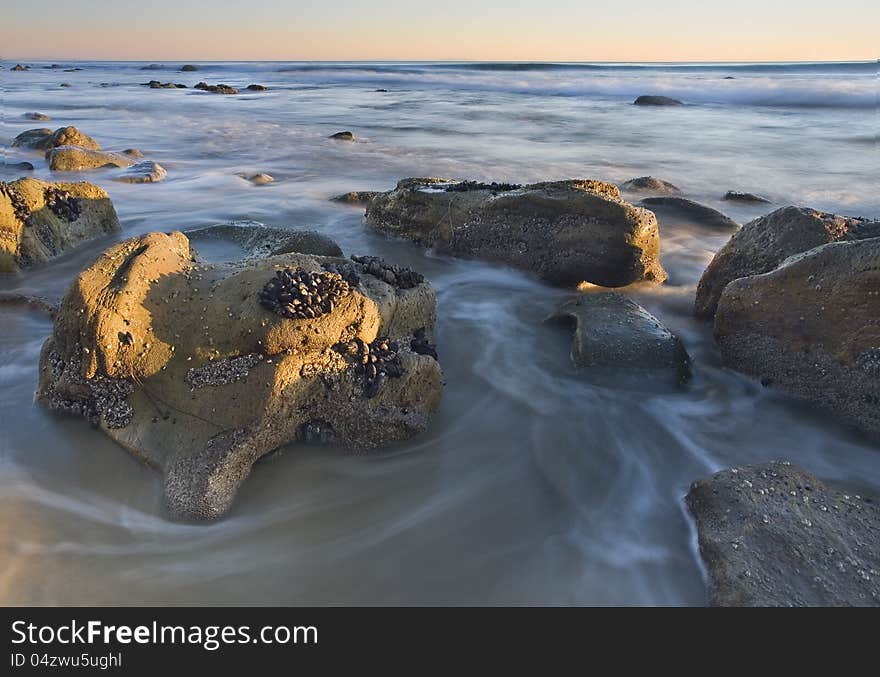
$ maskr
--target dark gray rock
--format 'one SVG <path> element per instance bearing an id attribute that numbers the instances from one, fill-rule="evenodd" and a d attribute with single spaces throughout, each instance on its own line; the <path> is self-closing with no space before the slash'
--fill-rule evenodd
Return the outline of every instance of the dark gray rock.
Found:
<path id="1" fill-rule="evenodd" d="M 21 162 L 17 163 L 5 163 L 1 165 L 3 168 L 8 169 L 20 171 L 33 171 L 34 167 L 32 163 L 28 162 Z"/>
<path id="2" fill-rule="evenodd" d="M 833 242 L 791 257 L 771 272 L 737 279 L 724 287 L 715 316 L 714 334 L 725 365 L 758 379 L 763 383 L 809 401 L 876 436 L 880 435 L 880 276 L 880 237 L 865 240 Z"/>
<path id="3" fill-rule="evenodd" d="M 249 91 L 267 91 L 269 88 L 265 86 L 258 84 L 250 84 L 245 88 Z"/>
<path id="4" fill-rule="evenodd" d="M 49 121 L 51 120 L 50 116 L 37 112 L 28 112 L 23 114 L 24 118 L 35 121 Z"/>
<path id="5" fill-rule="evenodd" d="M 680 339 L 671 332 L 655 317 L 628 297 L 618 293 L 596 292 L 583 294 L 564 303 L 548 320 L 572 325 L 574 329 L 571 357 L 574 364 L 588 376 L 599 370 L 600 377 L 626 372 L 637 378 L 659 379 L 678 385 L 687 381 L 690 375 L 690 359 Z"/>
<path id="6" fill-rule="evenodd" d="M 634 101 L 634 105 L 647 106 L 677 106 L 684 105 L 683 102 L 669 97 L 656 95 L 641 95 Z"/>
<path id="7" fill-rule="evenodd" d="M 722 199 L 728 201 L 733 201 L 747 203 L 770 203 L 770 200 L 752 193 L 735 191 L 728 191 L 723 197 Z"/>
<path id="8" fill-rule="evenodd" d="M 180 68 L 181 72 L 192 72 L 199 71 L 200 67 L 196 65 L 188 64 L 185 65 Z"/>
<path id="9" fill-rule="evenodd" d="M 810 473 L 786 462 L 778 461 L 722 471 L 692 484 L 685 501 L 697 524 L 700 553 L 710 575 L 709 600 L 716 606 L 880 606 L 880 510 L 873 500 L 828 487 Z"/>
<path id="10" fill-rule="evenodd" d="M 355 141 L 355 135 L 350 131 L 342 131 L 333 134 L 329 137 L 330 139 L 348 141 Z"/>
<path id="11" fill-rule="evenodd" d="M 693 315 L 702 319 L 709 319 L 714 316 L 718 301 L 725 286 L 734 279 L 771 271 L 788 257 L 836 240 L 853 240 L 880 236 L 880 224 L 861 219 L 835 215 L 811 209 L 790 206 L 782 208 L 749 222 L 733 235 L 728 243 L 718 251 L 700 279 L 697 289 Z"/>
<path id="12" fill-rule="evenodd" d="M 739 224 L 717 210 L 688 199 L 679 197 L 652 197 L 641 199 L 641 204 L 655 210 L 664 210 L 678 215 L 693 221 L 701 225 L 717 228 L 738 228 Z"/>
<path id="13" fill-rule="evenodd" d="M 335 196 L 330 201 L 359 206 L 365 206 L 382 193 L 376 191 L 352 191 L 347 193 Z"/>

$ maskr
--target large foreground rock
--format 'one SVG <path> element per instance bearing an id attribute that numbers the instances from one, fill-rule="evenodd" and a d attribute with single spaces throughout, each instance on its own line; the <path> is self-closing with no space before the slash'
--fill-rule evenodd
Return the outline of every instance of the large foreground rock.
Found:
<path id="1" fill-rule="evenodd" d="M 405 179 L 393 190 L 376 196 L 367 206 L 366 221 L 375 229 L 459 256 L 484 259 L 531 271 L 547 281 L 562 285 L 575 285 L 583 281 L 611 287 L 622 286 L 643 279 L 661 282 L 667 277 L 659 262 L 659 230 L 653 213 L 625 202 L 615 185 L 593 180 L 571 180 L 520 186 L 505 184 L 482 184 L 441 179 Z"/>
<path id="2" fill-rule="evenodd" d="M 565 302 L 548 320 L 572 325 L 574 329 L 571 357 L 574 364 L 589 376 L 601 372 L 602 376 L 614 376 L 626 371 L 631 377 L 665 381 L 678 386 L 690 377 L 690 359 L 679 338 L 667 329 L 661 322 L 633 300 L 619 293 L 591 292 Z"/>
<path id="3" fill-rule="evenodd" d="M 880 236 L 880 224 L 859 219 L 839 216 L 811 209 L 788 206 L 746 223 L 716 254 L 699 281 L 694 308 L 695 317 L 709 319 L 714 316 L 718 301 L 725 286 L 734 279 L 771 271 L 788 257 L 837 240 L 853 240 Z"/>
<path id="4" fill-rule="evenodd" d="M 830 243 L 788 259 L 772 272 L 737 279 L 728 284 L 721 295 L 715 319 L 714 333 L 725 364 L 775 387 L 815 403 L 871 433 L 880 433 L 880 266 L 880 237 L 866 240 Z"/>
<path id="5" fill-rule="evenodd" d="M 166 504 L 173 514 L 190 518 L 214 518 L 226 511 L 256 459 L 294 440 L 330 440 L 364 450 L 408 438 L 424 430 L 441 397 L 442 373 L 428 343 L 435 319 L 435 291 L 425 282 L 396 288 L 342 259 L 293 254 L 218 265 L 198 264 L 183 233 L 151 233 L 113 246 L 78 277 L 66 295 L 41 355 L 38 400 L 55 409 L 82 414 L 138 457 L 163 472 Z M 300 307 L 291 302 L 304 298 L 295 287 L 273 287 L 266 298 L 264 288 L 286 269 L 320 280 L 323 290 Z M 289 306 L 292 315 L 282 316 L 260 303 L 267 298 Z M 286 302 L 279 289 L 292 289 Z"/>
<path id="6" fill-rule="evenodd" d="M 878 505 L 853 494 L 831 489 L 811 474 L 786 462 L 772 462 L 723 471 L 692 484 L 686 502 L 697 523 L 700 552 L 710 575 L 709 603 L 720 606 L 880 606 L 880 511 Z"/>
<path id="7" fill-rule="evenodd" d="M 49 150 L 46 155 L 50 171 L 75 171 L 88 170 L 107 167 L 124 168 L 129 167 L 134 164 L 134 160 L 125 154 L 96 150 L 91 150 L 75 146 L 62 146 Z"/>
<path id="8" fill-rule="evenodd" d="M 120 225 L 115 210 L 107 193 L 99 187 L 86 182 L 70 183 L 49 183 L 28 177 L 9 183 L 0 182 L 0 271 L 9 272 L 48 260 L 87 241 L 119 229 Z"/>

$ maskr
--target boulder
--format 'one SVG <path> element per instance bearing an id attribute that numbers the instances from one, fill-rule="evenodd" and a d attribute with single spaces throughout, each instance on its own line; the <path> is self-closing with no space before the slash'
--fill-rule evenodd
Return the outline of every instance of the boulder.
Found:
<path id="1" fill-rule="evenodd" d="M 130 166 L 125 169 L 112 178 L 116 181 L 127 183 L 153 183 L 161 181 L 165 179 L 167 174 L 166 170 L 160 164 L 153 161 L 144 161 Z"/>
<path id="2" fill-rule="evenodd" d="M 8 170 L 21 171 L 33 171 L 34 167 L 32 163 L 28 162 L 19 162 L 17 163 L 6 163 L 0 164 L 0 168 L 1 167 Z"/>
<path id="3" fill-rule="evenodd" d="M 269 88 L 265 86 L 258 84 L 250 84 L 245 88 L 249 91 L 267 91 Z"/>
<path id="4" fill-rule="evenodd" d="M 342 131 L 332 134 L 329 138 L 331 139 L 349 141 L 355 141 L 355 135 L 350 131 Z"/>
<path id="5" fill-rule="evenodd" d="M 218 224 L 190 230 L 184 233 L 195 246 L 202 240 L 221 240 L 233 243 L 242 249 L 245 258 L 254 257 L 262 258 L 287 253 L 297 253 L 331 257 L 341 257 L 343 253 L 339 246 L 330 238 L 314 231 L 291 230 L 286 228 L 268 227 L 260 223 L 251 221 L 242 221 L 228 224 Z"/>
<path id="6" fill-rule="evenodd" d="M 190 64 L 186 64 L 181 67 L 181 72 L 193 72 L 198 71 L 200 70 L 199 66 Z"/>
<path id="7" fill-rule="evenodd" d="M 9 272 L 48 260 L 85 242 L 120 229 L 118 218 L 108 195 L 100 188 L 89 183 L 49 183 L 29 178 L 23 178 L 10 183 L 0 182 L 0 271 Z"/>
<path id="8" fill-rule="evenodd" d="M 125 448 L 163 473 L 165 502 L 172 515 L 192 519 L 217 518 L 227 510 L 255 460 L 289 442 L 327 440 L 357 449 L 371 449 L 411 437 L 425 430 L 440 401 L 443 374 L 436 360 L 424 352 L 424 335 L 432 331 L 435 315 L 435 293 L 426 281 L 410 289 L 396 288 L 358 270 L 359 265 L 342 259 L 293 254 L 210 266 L 195 261 L 187 239 L 182 233 L 152 233 L 122 242 L 108 250 L 72 284 L 56 316 L 54 330 L 41 352 L 38 400 L 51 408 L 84 415 Z"/>
<path id="9" fill-rule="evenodd" d="M 49 121 L 51 120 L 50 116 L 37 112 L 28 112 L 23 114 L 24 118 L 35 121 Z"/>
<path id="10" fill-rule="evenodd" d="M 73 126 L 67 126 L 54 131 L 47 129 L 36 129 L 28 130 L 18 135 L 13 141 L 12 146 L 23 146 L 46 151 L 62 146 L 77 146 L 84 149 L 93 150 L 100 150 L 100 145 L 96 141 Z"/>
<path id="11" fill-rule="evenodd" d="M 733 201 L 747 203 L 764 203 L 769 204 L 770 200 L 752 193 L 736 191 L 729 191 L 721 198 L 726 201 Z"/>
<path id="12" fill-rule="evenodd" d="M 196 89 L 213 93 L 233 95 L 238 94 L 238 90 L 231 86 L 225 84 L 209 85 L 204 82 L 200 82 L 193 86 Z"/>
<path id="13" fill-rule="evenodd" d="M 61 146 L 47 151 L 47 159 L 50 171 L 77 171 L 108 167 L 126 168 L 134 164 L 134 160 L 125 154 L 94 150 L 90 150 L 76 146 Z"/>
<path id="14" fill-rule="evenodd" d="M 716 228 L 739 228 L 739 224 L 717 210 L 685 198 L 664 196 L 660 197 L 649 197 L 641 200 L 641 204 L 650 208 L 664 210 L 705 226 Z"/>
<path id="15" fill-rule="evenodd" d="M 771 272 L 737 279 L 727 285 L 721 295 L 715 318 L 714 333 L 725 365 L 759 379 L 764 383 L 809 401 L 875 435 L 880 432 L 880 303 L 880 238 L 833 242 L 789 258 Z"/>
<path id="16" fill-rule="evenodd" d="M 522 187 L 511 184 L 481 184 L 434 178 L 401 180 L 395 189 L 377 196 L 367 205 L 366 220 L 374 229 L 458 256 L 483 259 L 531 271 L 551 283 L 573 286 L 585 281 L 608 287 L 622 286 L 643 279 L 661 282 L 667 277 L 659 262 L 659 230 L 653 213 L 625 202 L 616 186 L 596 180 L 575 180 L 540 183 Z"/>
<path id="17" fill-rule="evenodd" d="M 634 192 L 648 192 L 656 194 L 673 194 L 680 193 L 680 189 L 670 182 L 651 176 L 644 176 L 631 179 L 622 184 L 622 189 Z"/>
<path id="18" fill-rule="evenodd" d="M 591 372 L 614 377 L 623 372 L 637 378 L 660 380 L 679 386 L 690 378 L 690 359 L 680 339 L 666 328 L 661 322 L 633 300 L 619 293 L 609 292 L 589 292 L 565 302 L 548 320 L 574 326 L 574 338 L 571 350 L 571 361 L 589 377 Z"/>
<path id="19" fill-rule="evenodd" d="M 862 219 L 839 216 L 807 208 L 785 207 L 747 223 L 718 251 L 700 279 L 697 289 L 693 315 L 702 319 L 710 319 L 714 316 L 718 301 L 725 286 L 734 279 L 771 271 L 788 257 L 837 240 L 851 240 L 880 236 L 880 224 Z"/>
<path id="20" fill-rule="evenodd" d="M 0 305 L 19 306 L 24 306 L 37 311 L 44 312 L 53 318 L 57 310 L 57 304 L 44 297 L 24 294 L 13 292 L 0 292 Z"/>
<path id="21" fill-rule="evenodd" d="M 382 193 L 375 191 L 352 191 L 340 195 L 334 196 L 331 201 L 357 206 L 365 206 Z"/>
<path id="22" fill-rule="evenodd" d="M 645 106 L 679 106 L 684 105 L 683 102 L 676 99 L 664 96 L 654 95 L 641 95 L 634 101 L 634 105 Z"/>
<path id="23" fill-rule="evenodd" d="M 877 503 L 849 492 L 832 489 L 808 472 L 787 462 L 777 461 L 722 471 L 692 484 L 686 498 L 686 503 L 697 524 L 700 553 L 710 576 L 709 599 L 713 606 L 880 606 L 880 510 Z"/>

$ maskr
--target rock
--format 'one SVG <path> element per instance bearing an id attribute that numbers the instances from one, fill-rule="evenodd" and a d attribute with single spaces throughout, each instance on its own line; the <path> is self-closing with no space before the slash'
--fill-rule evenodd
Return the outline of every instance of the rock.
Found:
<path id="1" fill-rule="evenodd" d="M 89 183 L 49 183 L 30 178 L 23 178 L 10 183 L 0 182 L 0 271 L 9 272 L 48 260 L 85 242 L 120 229 L 118 218 L 108 195 L 100 188 Z"/>
<path id="2" fill-rule="evenodd" d="M 200 240 L 223 240 L 234 243 L 243 248 L 245 258 L 254 257 L 262 258 L 281 254 L 294 253 L 331 257 L 341 257 L 343 253 L 339 246 L 331 239 L 314 231 L 302 231 L 271 227 L 267 227 L 260 223 L 251 221 L 244 221 L 227 224 L 218 224 L 186 231 L 185 235 L 197 246 Z"/>
<path id="3" fill-rule="evenodd" d="M 745 225 L 718 251 L 700 279 L 697 289 L 693 315 L 702 319 L 709 319 L 714 316 L 718 301 L 725 286 L 734 279 L 771 271 L 787 258 L 824 244 L 842 239 L 851 240 L 880 236 L 880 225 L 865 220 L 834 215 L 810 209 L 789 206 L 758 218 Z"/>
<path id="4" fill-rule="evenodd" d="M 246 87 L 247 90 L 252 91 L 267 91 L 269 88 L 265 86 L 258 84 L 251 84 Z"/>
<path id="5" fill-rule="evenodd" d="M 637 378 L 661 379 L 675 385 L 683 384 L 690 376 L 690 359 L 680 339 L 667 329 L 661 322 L 633 300 L 619 293 L 611 292 L 589 292 L 565 302 L 548 320 L 572 325 L 575 331 L 570 357 L 575 366 L 586 371 L 588 376 L 594 371 L 615 379 L 624 370 Z"/>
<path id="6" fill-rule="evenodd" d="M 24 118 L 35 121 L 49 121 L 51 120 L 50 116 L 37 112 L 28 112 L 23 114 Z"/>
<path id="7" fill-rule="evenodd" d="M 693 221 L 701 225 L 720 228 L 739 228 L 739 224 L 717 210 L 688 199 L 679 197 L 649 197 L 641 200 L 641 204 L 650 208 L 666 210 Z"/>
<path id="8" fill-rule="evenodd" d="M 373 90 L 377 93 L 388 93 L 389 90 L 382 88 L 378 88 L 380 89 Z"/>
<path id="9" fill-rule="evenodd" d="M 193 88 L 208 92 L 231 95 L 238 94 L 238 90 L 230 86 L 225 84 L 209 85 L 204 82 L 199 82 Z"/>
<path id="10" fill-rule="evenodd" d="M 163 66 L 159 64 L 154 63 L 141 67 L 140 71 L 141 70 L 160 70 L 164 67 Z"/>
<path id="11" fill-rule="evenodd" d="M 166 170 L 159 164 L 153 161 L 145 161 L 132 165 L 112 178 L 112 180 L 127 183 L 153 183 L 161 181 L 165 179 L 167 174 Z"/>
<path id="12" fill-rule="evenodd" d="M 60 87 L 64 88 L 68 88 L 72 87 L 72 84 L 70 83 L 65 82 L 60 84 Z"/>
<path id="13" fill-rule="evenodd" d="M 335 196 L 331 200 L 331 201 L 358 206 L 365 206 L 382 193 L 375 191 L 352 191 L 347 193 Z"/>
<path id="14" fill-rule="evenodd" d="M 105 167 L 114 167 L 123 168 L 131 166 L 134 162 L 130 157 L 123 154 L 104 151 L 89 150 L 76 146 L 60 146 L 47 152 L 47 159 L 50 171 L 76 171 L 93 169 Z"/>
<path id="15" fill-rule="evenodd" d="M 728 191 L 723 197 L 722 199 L 728 201 L 734 201 L 748 203 L 770 203 L 770 200 L 767 199 L 752 193 L 733 191 Z"/>
<path id="16" fill-rule="evenodd" d="M 443 375 L 437 360 L 409 349 L 418 329 L 433 330 L 435 293 L 428 283 L 404 291 L 368 276 L 352 286 L 326 268 L 351 266 L 346 260 L 293 254 L 217 265 L 195 263 L 185 235 L 153 233 L 121 242 L 107 251 L 72 284 L 57 314 L 54 331 L 41 351 L 38 401 L 54 409 L 80 414 L 96 423 L 108 436 L 163 473 L 165 502 L 172 515 L 192 519 L 213 519 L 226 512 L 255 461 L 278 447 L 302 439 L 315 441 L 314 430 L 322 431 L 321 437 L 357 449 L 370 449 L 409 438 L 425 430 L 440 401 Z M 284 275 L 337 284 L 336 303 L 306 302 L 315 317 L 291 320 L 260 303 L 267 289 Z"/>
<path id="17" fill-rule="evenodd" d="M 864 240 L 833 242 L 789 258 L 772 272 L 735 279 L 725 287 L 718 304 L 714 326 L 714 334 L 726 366 L 759 379 L 764 383 L 814 403 L 870 433 L 880 433 L 880 326 L 880 237 Z"/>
<path id="18" fill-rule="evenodd" d="M 677 106 L 684 105 L 683 102 L 666 96 L 650 95 L 641 95 L 634 101 L 634 105 L 649 106 Z"/>
<path id="19" fill-rule="evenodd" d="M 15 66 L 10 68 L 11 71 L 26 71 L 30 69 L 30 67 L 25 65 L 19 64 Z"/>
<path id="20" fill-rule="evenodd" d="M 482 184 L 471 190 L 459 190 L 463 182 L 434 178 L 402 179 L 395 189 L 377 196 L 367 206 L 366 221 L 375 229 L 459 256 L 483 259 L 531 271 L 551 283 L 574 286 L 584 280 L 603 286 L 621 286 L 644 279 L 662 282 L 667 277 L 658 260 L 659 230 L 653 213 L 625 202 L 614 185 L 594 180 L 573 180 L 534 184 L 511 190 L 503 190 Z"/>
<path id="21" fill-rule="evenodd" d="M 32 163 L 28 162 L 21 162 L 17 163 L 3 163 L 1 166 L 6 169 L 14 170 L 19 171 L 33 171 L 34 167 Z"/>
<path id="22" fill-rule="evenodd" d="M 53 131 L 45 128 L 28 130 L 15 137 L 12 146 L 23 146 L 46 151 L 61 146 L 76 146 L 89 150 L 100 150 L 100 145 L 96 141 L 73 126 L 68 126 Z"/>
<path id="23" fill-rule="evenodd" d="M 196 65 L 188 64 L 181 66 L 181 72 L 192 72 L 199 71 L 200 67 Z"/>
<path id="24" fill-rule="evenodd" d="M 787 462 L 778 461 L 725 470 L 692 484 L 685 501 L 697 524 L 700 552 L 710 577 L 709 600 L 715 606 L 880 606 L 880 547 L 880 510 L 877 503 L 848 492 L 832 489 L 808 472 Z"/>
<path id="25" fill-rule="evenodd" d="M 163 83 L 156 80 L 152 80 L 147 83 L 143 83 L 142 86 L 146 86 L 152 89 L 160 89 L 183 88 L 187 88 L 187 86 L 183 84 L 176 84 L 171 82 Z"/>
<path id="26" fill-rule="evenodd" d="M 244 174 L 240 174 L 238 175 L 255 185 L 266 185 L 270 183 L 274 182 L 274 177 L 266 173 L 258 173 L 250 175 Z"/>
<path id="27" fill-rule="evenodd" d="M 139 149 L 133 148 L 122 150 L 122 154 L 136 159 L 140 159 L 144 158 L 144 154 Z"/>
<path id="28" fill-rule="evenodd" d="M 349 141 L 355 141 L 355 135 L 350 131 L 342 131 L 332 134 L 329 138 L 331 139 Z"/>
<path id="29" fill-rule="evenodd" d="M 0 304 L 4 305 L 25 306 L 45 313 L 53 317 L 57 310 L 57 304 L 53 303 L 47 299 L 43 297 L 11 292 L 0 292 Z"/>
<path id="30" fill-rule="evenodd" d="M 637 192 L 649 192 L 657 194 L 671 194 L 680 193 L 680 189 L 670 182 L 650 176 L 644 176 L 631 179 L 622 184 L 622 189 Z"/>

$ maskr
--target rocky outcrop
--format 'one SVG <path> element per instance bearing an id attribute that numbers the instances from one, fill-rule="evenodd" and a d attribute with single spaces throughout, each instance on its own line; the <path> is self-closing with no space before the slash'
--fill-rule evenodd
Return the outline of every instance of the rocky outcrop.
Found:
<path id="1" fill-rule="evenodd" d="M 625 190 L 636 192 L 645 192 L 655 194 L 675 194 L 680 193 L 680 189 L 670 182 L 651 176 L 644 176 L 631 179 L 623 183 L 621 187 Z"/>
<path id="2" fill-rule="evenodd" d="M 357 206 L 365 206 L 382 193 L 375 191 L 352 191 L 340 195 L 334 196 L 330 201 Z"/>
<path id="3" fill-rule="evenodd" d="M 810 401 L 872 434 L 880 433 L 880 309 L 880 237 L 866 240 L 834 242 L 791 257 L 769 273 L 735 279 L 724 288 L 715 317 L 714 334 L 726 365 L 759 379 L 764 383 Z"/>
<path id="4" fill-rule="evenodd" d="M 251 91 L 267 91 L 269 88 L 265 86 L 258 84 L 251 84 L 246 87 L 246 90 Z"/>
<path id="5" fill-rule="evenodd" d="M 690 375 L 690 359 L 680 339 L 666 328 L 661 322 L 633 300 L 619 293 L 589 292 L 565 302 L 548 320 L 574 326 L 574 336 L 571 352 L 572 362 L 588 376 L 598 372 L 602 377 L 615 376 L 625 372 L 631 377 L 665 381 L 677 385 L 686 382 Z"/>
<path id="6" fill-rule="evenodd" d="M 341 257 L 343 253 L 339 246 L 330 238 L 314 231 L 293 230 L 282 228 L 268 227 L 260 223 L 251 221 L 243 221 L 226 224 L 217 224 L 187 231 L 184 233 L 197 248 L 200 241 L 211 240 L 220 240 L 236 244 L 243 251 L 243 258 L 257 257 L 261 258 L 288 253 L 297 253 L 331 257 Z"/>
<path id="7" fill-rule="evenodd" d="M 657 95 L 640 95 L 633 103 L 640 106 L 679 106 L 684 105 L 683 102 L 673 98 Z"/>
<path id="8" fill-rule="evenodd" d="M 531 271 L 551 283 L 574 286 L 584 280 L 603 286 L 621 286 L 643 279 L 662 282 L 666 276 L 659 262 L 659 230 L 653 213 L 624 202 L 616 186 L 596 180 L 575 180 L 541 183 L 521 187 L 511 184 L 482 184 L 434 178 L 402 179 L 395 189 L 375 197 L 367 206 L 366 221 L 375 229 L 459 256 L 483 259 Z"/>
<path id="9" fill-rule="evenodd" d="M 689 220 L 701 225 L 716 228 L 738 228 L 739 224 L 719 211 L 686 198 L 661 196 L 645 198 L 639 203 L 654 210 L 661 210 Z"/>
<path id="10" fill-rule="evenodd" d="M 161 181 L 165 179 L 167 175 L 166 170 L 159 164 L 153 161 L 144 161 L 130 166 L 111 178 L 115 181 L 126 183 L 153 183 Z"/>
<path id="11" fill-rule="evenodd" d="M 880 224 L 862 219 L 839 216 L 807 208 L 785 207 L 756 219 L 745 225 L 716 254 L 699 281 L 694 308 L 695 317 L 709 319 L 714 316 L 718 301 L 725 286 L 734 279 L 771 271 L 788 257 L 836 240 L 852 240 L 880 236 Z"/>
<path id="12" fill-rule="evenodd" d="M 74 171 L 87 170 L 105 167 L 125 168 L 134 164 L 133 160 L 125 154 L 94 150 L 90 150 L 75 146 L 62 146 L 49 150 L 46 156 L 50 170 L 57 171 Z"/>
<path id="13" fill-rule="evenodd" d="M 170 82 L 163 83 L 160 81 L 152 80 L 142 85 L 154 89 L 175 89 L 186 88 L 187 86 L 183 84 L 176 83 Z"/>
<path id="14" fill-rule="evenodd" d="M 52 119 L 48 115 L 37 112 L 29 112 L 22 114 L 24 118 L 35 121 L 49 121 Z"/>
<path id="15" fill-rule="evenodd" d="M 348 141 L 355 141 L 355 135 L 350 131 L 342 131 L 333 134 L 329 137 L 330 139 Z"/>
<path id="16" fill-rule="evenodd" d="M 238 94 L 238 90 L 231 86 L 225 84 L 209 85 L 204 82 L 200 82 L 193 86 L 196 89 L 208 92 L 229 95 Z"/>
<path id="17" fill-rule="evenodd" d="M 786 462 L 772 462 L 725 470 L 692 484 L 685 501 L 697 524 L 700 553 L 710 576 L 709 599 L 714 606 L 880 606 L 880 510 L 877 503 L 849 492 L 832 489 L 808 472 Z"/>
<path id="18" fill-rule="evenodd" d="M 45 262 L 56 256 L 85 242 L 119 229 L 120 225 L 109 196 L 100 188 L 88 183 L 49 183 L 29 178 L 24 178 L 10 183 L 0 182 L 0 272 L 12 272 L 31 265 Z"/>
<path id="19" fill-rule="evenodd" d="M 181 72 L 195 72 L 200 70 L 199 66 L 191 64 L 186 64 L 181 67 Z"/>
<path id="20" fill-rule="evenodd" d="M 100 150 L 100 145 L 96 141 L 73 126 L 68 126 L 53 131 L 49 129 L 36 129 L 28 130 L 18 135 L 13 141 L 12 146 L 23 146 L 46 151 L 62 146 L 75 146 L 89 150 Z"/>
<path id="21" fill-rule="evenodd" d="M 736 191 L 729 191 L 721 198 L 726 201 L 732 201 L 746 203 L 758 204 L 762 203 L 769 204 L 770 200 L 752 193 Z"/>
<path id="22" fill-rule="evenodd" d="M 215 518 L 227 510 L 255 461 L 276 448 L 295 441 L 323 439 L 359 449 L 370 449 L 408 438 L 424 430 L 441 397 L 442 371 L 434 358 L 413 349 L 424 345 L 416 335 L 432 332 L 435 310 L 434 290 L 425 282 L 408 289 L 397 288 L 360 271 L 358 264 L 339 259 L 293 254 L 219 265 L 195 263 L 186 237 L 180 233 L 154 233 L 122 242 L 107 251 L 73 283 L 56 317 L 54 332 L 44 345 L 40 362 L 39 401 L 55 409 L 80 414 L 95 422 L 105 433 L 163 474 L 166 505 L 174 516 L 199 519 Z"/>

